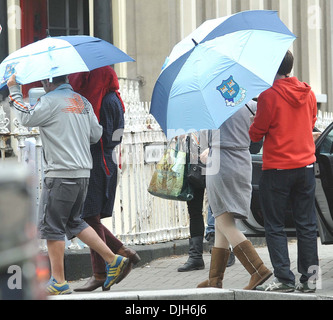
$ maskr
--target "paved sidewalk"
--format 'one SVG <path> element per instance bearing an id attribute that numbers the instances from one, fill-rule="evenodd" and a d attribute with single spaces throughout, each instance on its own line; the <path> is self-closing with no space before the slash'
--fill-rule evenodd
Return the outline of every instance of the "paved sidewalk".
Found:
<path id="1" fill-rule="evenodd" d="M 78 293 L 74 292 L 70 295 L 64 296 L 52 297 L 49 299 L 62 300 L 67 299 L 90 300 L 147 300 L 151 299 L 170 300 L 174 299 L 179 300 L 193 300 L 197 299 L 208 300 L 220 299 L 235 300 L 252 300 L 256 299 L 267 300 L 275 299 L 288 300 L 312 300 L 333 299 L 333 246 L 323 246 L 318 240 L 320 263 L 321 279 L 318 283 L 318 288 L 316 294 L 303 294 L 295 292 L 294 294 L 284 294 L 264 293 L 252 291 L 243 291 L 242 288 L 246 286 L 249 280 L 249 275 L 237 259 L 235 264 L 226 270 L 225 277 L 223 282 L 224 290 L 216 289 L 196 289 L 197 284 L 207 279 L 209 270 L 210 260 L 210 254 L 205 252 L 204 257 L 206 268 L 203 270 L 183 273 L 177 272 L 177 268 L 186 262 L 188 255 L 166 257 L 158 259 L 144 265 L 136 268 L 120 283 L 113 286 L 109 292 L 103 292 L 100 288 L 91 293 Z M 292 269 L 298 280 L 299 276 L 297 272 L 297 244 L 294 239 L 289 244 L 289 252 L 291 261 Z M 256 247 L 258 253 L 268 267 L 271 267 L 268 251 L 266 246 Z M 70 282 L 71 289 L 73 289 L 84 284 L 87 279 L 81 279 L 83 280 Z"/>

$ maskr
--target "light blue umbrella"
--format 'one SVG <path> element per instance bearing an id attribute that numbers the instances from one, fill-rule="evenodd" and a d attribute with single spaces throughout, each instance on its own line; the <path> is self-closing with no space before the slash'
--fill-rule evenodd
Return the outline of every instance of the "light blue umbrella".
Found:
<path id="1" fill-rule="evenodd" d="M 16 81 L 21 84 L 26 84 L 45 79 L 51 79 L 58 76 L 79 72 L 86 72 L 97 68 L 122 62 L 134 61 L 135 60 L 110 43 L 95 37 L 81 35 L 75 36 L 49 37 L 26 46 L 14 52 L 4 59 L 0 65 L 0 88 L 4 86 L 11 75 L 16 72 Z"/>
<path id="2" fill-rule="evenodd" d="M 176 45 L 164 65 L 161 73 L 155 85 L 150 111 L 169 138 L 190 132 L 208 129 L 217 129 L 232 115 L 254 97 L 272 86 L 277 72 L 286 53 L 296 38 L 280 19 L 276 11 L 257 10 L 243 12 L 230 16 L 207 21 L 182 41 Z"/>

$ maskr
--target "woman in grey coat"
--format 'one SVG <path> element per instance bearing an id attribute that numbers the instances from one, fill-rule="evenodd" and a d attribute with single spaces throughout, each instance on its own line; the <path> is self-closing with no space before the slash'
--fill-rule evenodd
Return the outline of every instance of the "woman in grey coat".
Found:
<path id="1" fill-rule="evenodd" d="M 249 149 L 251 143 L 248 132 L 251 122 L 251 111 L 254 112 L 256 108 L 255 102 L 250 102 L 247 106 L 242 108 L 231 117 L 221 126 L 219 130 L 214 131 L 213 135 L 211 152 L 208 159 L 206 180 L 208 201 L 215 217 L 215 245 L 212 249 L 211 262 L 209 275 L 209 279 L 199 284 L 198 288 L 211 287 L 222 288 L 222 282 L 230 252 L 229 245 L 233 247 L 234 254 L 240 261 L 251 276 L 250 283 L 243 289 L 252 290 L 265 281 L 272 275 L 271 271 L 266 268 L 250 241 L 248 241 L 242 232 L 237 229 L 235 219 L 247 219 L 249 215 L 252 191 L 251 181 L 252 177 L 252 172 L 251 155 Z M 202 154 L 202 159 L 206 156 Z"/>

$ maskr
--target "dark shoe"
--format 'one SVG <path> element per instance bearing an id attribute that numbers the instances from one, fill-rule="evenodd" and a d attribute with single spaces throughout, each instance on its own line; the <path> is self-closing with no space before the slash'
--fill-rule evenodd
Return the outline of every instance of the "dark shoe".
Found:
<path id="1" fill-rule="evenodd" d="M 130 248 L 128 248 L 124 246 L 123 246 L 118 250 L 117 254 L 118 254 L 129 259 L 132 264 L 135 265 L 141 261 L 141 259 L 139 255 L 138 255 L 136 251 Z"/>
<path id="2" fill-rule="evenodd" d="M 315 293 L 316 291 L 316 284 L 312 283 L 309 284 L 309 282 L 304 282 L 306 283 L 300 283 L 296 285 L 295 289 L 303 293 Z"/>
<path id="3" fill-rule="evenodd" d="M 178 268 L 178 272 L 187 272 L 197 270 L 202 270 L 206 267 L 205 266 L 203 259 L 195 259 L 189 258 L 185 264 L 183 266 Z"/>
<path id="4" fill-rule="evenodd" d="M 204 269 L 205 267 L 204 261 L 202 257 L 203 253 L 203 237 L 197 236 L 199 237 L 194 237 L 189 239 L 189 257 L 187 261 L 183 266 L 178 268 L 178 272 L 185 272 Z"/>
<path id="5" fill-rule="evenodd" d="M 136 253 L 136 251 L 130 248 L 128 248 L 124 246 L 123 246 L 118 250 L 117 254 L 118 254 L 125 257 L 129 259 L 129 262 L 125 268 L 121 276 L 120 275 L 116 281 L 116 283 L 117 283 L 121 282 L 131 271 L 134 265 L 138 264 L 141 260 L 140 256 Z"/>
<path id="6" fill-rule="evenodd" d="M 295 285 L 291 284 L 288 284 L 280 282 L 278 279 L 276 279 L 270 283 L 261 285 L 256 287 L 256 290 L 259 291 L 274 292 L 291 293 L 295 291 Z"/>
<path id="7" fill-rule="evenodd" d="M 74 289 L 75 292 L 90 292 L 95 290 L 100 287 L 102 287 L 103 291 L 109 290 L 110 288 L 107 289 L 103 287 L 106 277 L 106 274 L 103 275 L 95 274 L 83 285 L 84 286 Z"/>

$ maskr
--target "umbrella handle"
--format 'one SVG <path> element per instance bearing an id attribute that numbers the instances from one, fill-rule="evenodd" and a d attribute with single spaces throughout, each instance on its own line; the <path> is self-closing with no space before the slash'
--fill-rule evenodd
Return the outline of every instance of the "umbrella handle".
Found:
<path id="1" fill-rule="evenodd" d="M 193 38 L 192 38 L 192 40 L 196 47 L 198 44 Z"/>
<path id="2" fill-rule="evenodd" d="M 250 111 L 253 116 L 255 116 L 255 114 L 247 104 L 245 104 L 245 105 L 249 111 Z"/>

